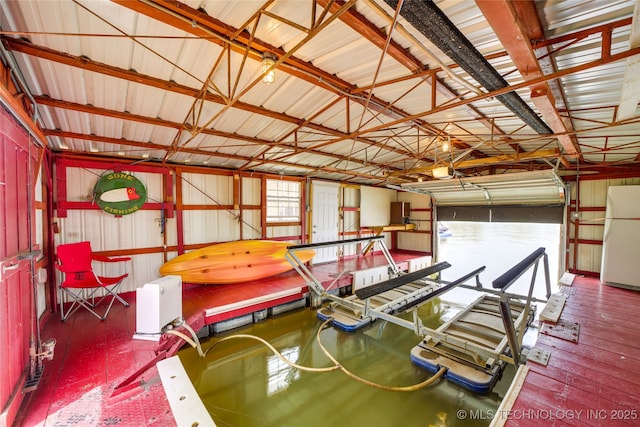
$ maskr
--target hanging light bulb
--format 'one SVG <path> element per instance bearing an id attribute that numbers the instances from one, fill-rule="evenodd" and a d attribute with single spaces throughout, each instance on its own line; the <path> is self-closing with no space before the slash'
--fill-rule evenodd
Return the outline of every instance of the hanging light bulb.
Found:
<path id="1" fill-rule="evenodd" d="M 275 70 L 274 66 L 276 62 L 274 56 L 269 53 L 264 52 L 262 56 L 262 64 L 263 82 L 266 84 L 272 84 L 275 80 Z"/>

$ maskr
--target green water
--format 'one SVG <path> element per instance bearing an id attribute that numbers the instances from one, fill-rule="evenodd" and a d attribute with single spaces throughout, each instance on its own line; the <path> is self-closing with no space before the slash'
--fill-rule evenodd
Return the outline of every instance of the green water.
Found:
<path id="1" fill-rule="evenodd" d="M 338 427 L 383 426 L 484 426 L 489 424 L 516 370 L 509 366 L 490 394 L 478 396 L 445 380 L 439 380 L 433 385 L 411 392 L 386 391 L 358 382 L 340 371 L 325 373 L 310 373 L 291 368 L 277 358 L 263 344 L 247 339 L 234 339 L 219 344 L 210 351 L 205 359 L 199 357 L 195 350 L 185 349 L 178 353 L 188 373 L 217 426 L 334 426 Z M 371 325 L 350 334 L 329 326 L 321 332 L 321 343 L 342 365 L 355 374 L 377 383 L 394 386 L 406 386 L 419 383 L 433 375 L 410 361 L 410 350 L 421 340 L 412 331 L 390 323 L 378 320 Z M 316 333 L 321 324 L 313 310 L 306 308 L 274 317 L 203 340 L 204 350 L 223 337 L 239 334 L 252 334 L 267 340 L 291 361 L 304 366 L 323 367 L 332 365 L 316 342 Z M 436 328 L 459 310 L 440 300 L 422 306 L 419 312 L 425 326 Z"/>

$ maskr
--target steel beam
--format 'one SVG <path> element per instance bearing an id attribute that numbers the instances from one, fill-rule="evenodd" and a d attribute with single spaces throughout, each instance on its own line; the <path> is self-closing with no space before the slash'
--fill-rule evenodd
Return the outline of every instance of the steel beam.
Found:
<path id="1" fill-rule="evenodd" d="M 476 0 L 477 4 L 522 76 L 527 81 L 544 75 L 540 63 L 529 40 L 543 38 L 544 33 L 533 2 L 526 0 L 515 2 L 504 0 Z M 531 99 L 553 131 L 567 155 L 577 155 L 578 151 L 576 137 L 571 134 L 573 130 L 570 123 L 565 121 L 556 108 L 556 101 L 548 82 L 542 82 L 531 86 Z"/>

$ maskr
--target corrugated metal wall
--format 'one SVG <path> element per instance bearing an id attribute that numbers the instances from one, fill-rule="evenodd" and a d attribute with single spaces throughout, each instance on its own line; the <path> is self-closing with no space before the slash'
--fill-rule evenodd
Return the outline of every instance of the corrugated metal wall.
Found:
<path id="1" fill-rule="evenodd" d="M 257 207 L 260 209 L 243 209 L 241 218 L 242 222 L 241 235 L 243 240 L 252 239 L 260 239 L 262 234 L 261 215 L 261 191 L 262 179 L 257 177 L 242 177 L 241 182 L 241 202 L 243 207 Z"/>
<path id="2" fill-rule="evenodd" d="M 361 191 L 359 186 L 344 184 L 340 188 L 340 220 L 339 227 L 341 239 L 352 239 L 360 237 L 361 201 Z M 349 245 L 342 248 L 341 256 L 351 256 L 357 254 L 357 247 L 353 245 Z"/>
<path id="3" fill-rule="evenodd" d="M 97 209 L 82 209 L 68 209 L 65 217 L 57 219 L 60 233 L 55 236 L 55 245 L 84 241 L 91 241 L 93 251 L 124 252 L 141 249 L 160 248 L 164 246 L 161 224 L 161 212 L 154 210 L 139 210 L 133 214 L 117 217 Z M 68 202 L 87 202 L 92 200 L 93 188 L 105 170 L 69 166 L 66 170 L 66 192 Z M 135 290 L 139 286 L 158 277 L 158 267 L 164 262 L 162 252 L 132 255 L 132 261 L 126 268 L 130 275 L 121 288 L 123 292 Z M 162 174 L 134 172 L 132 174 L 142 182 L 147 190 L 148 201 L 163 201 L 162 186 Z M 121 274 L 123 267 L 122 263 L 95 263 L 96 272 L 106 276 Z M 174 240 L 168 245 L 175 245 L 175 231 L 168 233 Z M 166 230 L 174 228 L 167 225 Z M 60 283 L 60 274 L 56 283 Z"/>
<path id="4" fill-rule="evenodd" d="M 238 226 L 239 210 L 228 207 L 233 207 L 233 188 L 234 180 L 233 176 L 191 173 L 182 173 L 182 202 L 185 209 L 183 214 L 184 222 L 184 239 L 186 245 L 240 240 L 240 227 Z M 210 206 L 215 209 L 187 209 L 190 205 L 199 206 Z"/>
<path id="5" fill-rule="evenodd" d="M 276 226 L 265 223 L 263 209 L 263 188 L 267 178 L 262 175 L 192 168 L 179 171 L 180 177 L 173 180 L 172 194 L 176 194 L 176 207 L 182 214 L 167 218 L 159 209 L 143 210 L 121 217 L 115 217 L 91 206 L 90 198 L 96 181 L 104 171 L 93 167 L 66 167 L 66 202 L 77 202 L 80 209 L 67 208 L 66 217 L 54 219 L 60 226 L 60 232 L 55 239 L 56 244 L 87 240 L 91 241 L 96 251 L 132 254 L 133 260 L 129 269 L 130 277 L 122 288 L 122 292 L 133 291 L 139 286 L 158 277 L 158 269 L 165 261 L 177 255 L 179 250 L 187 251 L 210 243 L 243 239 L 266 238 L 280 239 L 296 243 L 306 239 L 307 230 L 302 230 L 304 222 Z M 570 182 L 571 200 L 567 221 L 567 270 L 586 274 L 598 274 L 600 270 L 602 239 L 607 188 L 611 185 L 627 185 L 640 184 L 640 177 L 603 180 L 581 178 Z M 380 193 L 388 202 L 389 190 L 343 184 L 340 191 L 340 234 L 343 239 L 362 236 L 362 214 L 377 209 L 373 216 L 388 217 L 387 202 L 383 205 L 371 204 L 362 195 L 364 189 L 369 199 Z M 400 192 L 395 195 L 396 200 L 411 203 L 411 221 L 418 226 L 416 232 L 397 232 L 396 248 L 432 253 L 433 238 L 431 233 L 432 211 L 431 201 L 428 196 Z M 173 202 L 166 200 L 164 178 L 167 170 L 159 167 L 157 173 L 150 171 L 132 173 L 146 185 L 149 203 L 159 206 L 165 201 L 167 206 Z M 104 274 L 117 274 L 119 266 L 109 266 L 100 271 Z M 355 255 L 355 248 L 344 248 L 343 256 Z M 393 244 L 390 233 L 386 233 L 385 242 L 390 248 Z M 162 227 L 163 218 L 167 223 Z"/>
<path id="6" fill-rule="evenodd" d="M 267 177 L 261 175 L 241 174 L 224 171 L 190 169 L 180 172 L 180 179 L 174 180 L 173 194 L 180 194 L 177 205 L 183 217 L 164 218 L 160 210 L 143 210 L 119 218 L 96 209 L 68 209 L 66 218 L 57 218 L 61 231 L 56 237 L 56 244 L 85 240 L 92 241 L 95 251 L 128 252 L 133 254 L 129 278 L 121 290 L 133 291 L 139 286 L 158 277 L 158 267 L 177 254 L 180 247 L 187 251 L 210 243 L 243 239 L 268 238 L 299 242 L 308 230 L 302 230 L 303 223 L 277 226 L 263 222 L 262 193 Z M 567 221 L 567 269 L 584 274 L 599 274 L 600 268 L 607 186 L 640 184 L 640 177 L 602 180 L 583 178 L 570 182 L 571 200 Z M 387 218 L 388 214 L 387 201 L 383 205 L 371 204 L 362 195 L 364 189 L 369 199 L 380 193 L 386 201 L 390 190 L 343 184 L 340 191 L 340 238 L 353 238 L 362 235 L 362 212 Z M 417 232 L 397 232 L 396 248 L 433 253 L 431 225 L 432 217 L 431 202 L 428 196 L 399 192 L 394 198 L 411 204 L 411 221 L 417 225 Z M 66 171 L 66 197 L 69 202 L 88 203 L 96 181 L 104 171 L 94 168 L 68 167 Z M 160 203 L 164 200 L 163 171 L 160 167 L 158 172 L 133 172 L 147 187 L 150 203 Z M 100 271 L 105 274 L 116 274 L 118 267 L 110 267 Z M 343 256 L 355 255 L 355 248 L 344 248 Z M 387 232 L 385 242 L 390 248 L 393 244 L 391 234 Z M 175 187 L 175 181 L 181 185 L 180 189 Z M 161 222 L 166 219 L 164 231 Z M 178 238 L 182 232 L 182 243 Z"/>
<path id="7" fill-rule="evenodd" d="M 591 179 L 587 177 L 570 182 L 571 202 L 567 222 L 568 231 L 567 246 L 567 268 L 571 271 L 582 274 L 596 275 L 600 273 L 607 191 L 609 186 L 636 185 L 640 184 L 640 177 L 636 177 L 599 180 Z"/>
<path id="8" fill-rule="evenodd" d="M 223 170 L 177 167 L 168 174 L 166 167 L 146 165 L 144 171 L 137 170 L 136 166 L 104 161 L 104 169 L 96 168 L 96 161 L 87 159 L 88 167 L 82 167 L 83 159 L 65 160 L 64 156 L 57 162 L 55 178 L 58 182 L 57 198 L 59 217 L 53 220 L 59 225 L 59 233 L 55 235 L 55 245 L 87 240 L 91 242 L 94 251 L 129 255 L 133 259 L 127 268 L 129 276 L 120 288 L 122 292 L 134 291 L 138 287 L 159 277 L 158 269 L 167 260 L 183 252 L 217 242 L 266 238 L 281 239 L 299 244 L 303 239 L 302 222 L 280 226 L 263 222 L 262 195 L 267 176 L 248 173 L 241 174 Z M 133 175 L 143 183 L 147 191 L 147 205 L 132 214 L 117 217 L 99 209 L 92 202 L 93 189 L 100 177 L 106 172 L 110 172 L 115 168 Z M 96 263 L 97 270 L 105 276 L 121 273 L 122 265 L 102 265 Z M 173 200 L 167 197 L 163 179 L 166 175 L 171 177 Z M 174 217 L 169 217 L 168 210 L 174 203 L 176 211 Z M 63 278 L 58 273 L 57 284 Z"/>
<path id="9" fill-rule="evenodd" d="M 199 168 L 175 167 L 170 175 L 176 200 L 168 200 L 163 177 L 167 176 L 167 169 L 159 165 L 155 174 L 153 167 L 147 164 L 142 172 L 134 166 L 104 162 L 105 169 L 96 168 L 96 160 L 91 159 L 87 164 L 92 167 L 82 167 L 82 160 L 75 160 L 71 163 L 57 162 L 56 180 L 64 180 L 63 187 L 58 189 L 57 201 L 67 212 L 55 219 L 59 226 L 59 232 L 55 237 L 55 245 L 88 240 L 95 251 L 130 255 L 132 260 L 128 267 L 129 276 L 121 287 L 122 292 L 132 291 L 159 276 L 158 269 L 168 259 L 175 257 L 179 253 L 217 242 L 263 238 L 284 240 L 299 244 L 308 230 L 301 230 L 304 222 L 280 225 L 265 223 L 263 208 L 263 189 L 269 176 L 264 175 Z M 118 217 L 100 210 L 92 202 L 93 189 L 100 177 L 115 168 L 132 174 L 146 186 L 149 208 L 141 209 L 131 214 Z M 430 227 L 430 199 L 426 196 L 407 193 L 401 196 L 412 203 L 412 219 L 417 220 L 419 233 L 399 233 L 398 248 L 431 252 Z M 376 209 L 361 200 L 361 186 L 343 184 L 340 191 L 340 238 L 354 238 L 361 235 L 361 211 Z M 101 265 L 97 262 L 96 267 L 101 274 L 108 275 L 120 274 L 122 265 Z M 395 190 L 367 188 L 367 194 L 384 194 L 385 201 Z M 176 213 L 173 218 L 161 212 L 175 202 Z M 356 247 L 345 247 L 342 256 L 356 255 Z M 385 202 L 382 216 L 387 218 L 389 208 Z M 391 238 L 386 234 L 386 243 L 390 248 Z M 303 198 L 302 207 L 307 203 Z"/>

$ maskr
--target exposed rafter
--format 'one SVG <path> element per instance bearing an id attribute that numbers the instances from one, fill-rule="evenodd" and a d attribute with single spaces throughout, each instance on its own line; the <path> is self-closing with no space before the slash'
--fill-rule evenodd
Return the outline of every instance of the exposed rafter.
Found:
<path id="1" fill-rule="evenodd" d="M 505 48 L 524 79 L 530 80 L 544 75 L 530 41 L 541 39 L 544 35 L 536 12 L 535 5 L 532 1 L 526 0 L 515 2 L 504 0 L 475 0 L 477 4 Z M 531 86 L 531 99 L 553 131 L 564 150 L 566 155 L 573 156 L 578 154 L 577 144 L 570 121 L 565 121 L 556 108 L 556 101 L 548 82 L 543 82 Z"/>
<path id="2" fill-rule="evenodd" d="M 189 33 L 200 36 L 207 40 L 230 48 L 240 53 L 248 51 L 250 59 L 260 61 L 262 52 L 272 52 L 280 56 L 288 54 L 284 50 L 268 44 L 256 38 L 252 38 L 248 31 L 234 28 L 201 11 L 192 8 L 185 4 L 176 1 L 156 0 L 152 2 L 134 2 L 127 0 L 111 0 L 114 2 Z M 369 108 L 375 111 L 390 115 L 395 118 L 407 116 L 409 114 L 370 93 L 363 93 L 355 86 L 307 62 L 301 60 L 292 55 L 282 61 L 280 69 L 303 80 L 331 91 L 337 95 L 348 96 L 351 100 L 364 104 L 366 99 L 370 99 Z M 335 13 L 346 2 L 326 2 L 320 1 L 321 6 L 329 7 L 330 12 Z M 416 118 L 416 125 L 425 127 L 425 131 L 438 133 L 443 131 L 434 128 L 426 122 L 420 122 Z M 403 63 L 412 63 L 414 67 L 418 66 L 418 60 L 405 54 L 402 59 Z M 392 51 L 399 59 L 400 55 L 399 47 L 394 45 Z M 340 15 L 349 15 L 353 13 L 349 10 Z"/>
<path id="3" fill-rule="evenodd" d="M 350 10 L 340 16 L 340 20 L 344 22 L 368 40 L 375 45 L 380 47 L 384 45 L 386 36 L 382 30 L 374 27 L 363 16 L 352 10 Z M 514 142 L 504 132 L 474 106 L 470 105 L 466 105 L 461 108 L 466 110 L 470 116 L 475 118 L 493 134 L 505 137 L 505 142 L 509 143 L 516 152 L 523 150 Z M 405 49 L 398 49 L 395 43 L 393 42 L 389 45 L 393 48 L 388 51 L 391 56 L 406 67 L 413 74 L 420 74 L 425 67 L 418 59 Z M 452 100 L 460 97 L 442 79 L 438 78 L 435 72 L 430 75 L 430 83 L 433 88 L 447 98 Z M 468 149 L 469 145 L 461 142 L 454 137 L 450 139 L 453 145 L 461 149 Z M 468 153 L 473 157 L 477 158 L 486 157 L 485 154 L 477 150 Z M 329 0 L 317 0 L 323 7 L 330 3 Z M 388 19 L 392 19 L 389 15 L 384 17 Z M 343 2 L 332 2 L 337 5 Z M 447 133 L 442 131 L 443 135 Z"/>
<path id="4" fill-rule="evenodd" d="M 555 149 L 544 149 L 525 153 L 520 153 L 509 155 L 503 155 L 478 159 L 463 160 L 451 163 L 451 167 L 456 170 L 489 166 L 504 165 L 526 161 L 554 158 L 560 155 L 559 150 Z M 447 162 L 443 163 L 417 168 L 389 173 L 389 176 L 407 176 L 413 174 L 419 174 L 428 173 L 438 166 L 441 166 Z"/>
<path id="5" fill-rule="evenodd" d="M 5 45 L 14 51 L 23 53 L 91 71 L 177 93 L 195 98 L 200 94 L 199 90 L 172 82 L 141 74 L 131 70 L 125 70 L 121 68 L 93 61 L 88 58 L 75 56 L 37 45 L 26 41 L 4 36 L 0 36 Z M 238 100 L 234 105 L 234 108 L 279 120 L 309 129 L 318 132 L 326 134 L 328 140 L 332 141 L 332 138 L 349 138 L 348 134 L 328 127 L 281 113 L 271 111 L 259 106 L 255 106 Z M 359 142 L 400 154 L 409 157 L 415 157 L 414 153 L 362 137 Z M 204 97 L 208 101 L 226 106 L 227 102 L 222 96 L 207 92 Z"/>
<path id="6" fill-rule="evenodd" d="M 541 4 L 534 1 L 425 2 L 385 0 L 314 0 L 301 7 L 299 3 L 282 0 L 249 1 L 240 8 L 232 0 L 193 2 L 170 0 L 114 0 L 103 2 L 49 2 L 45 7 L 33 2 L 3 2 L 0 9 L 8 17 L 0 30 L 1 54 L 26 76 L 26 91 L 16 90 L 10 96 L 33 104 L 52 150 L 104 154 L 247 171 L 291 174 L 375 185 L 429 177 L 429 169 L 448 160 L 468 175 L 493 174 L 509 169 L 549 167 L 572 171 L 577 167 L 640 167 L 637 120 L 620 118 L 626 109 L 636 111 L 632 86 L 623 87 L 624 60 L 640 57 L 640 47 L 634 41 L 633 3 L 629 1 L 594 6 L 590 3 Z M 274 55 L 277 78 L 272 85 L 262 85 L 260 62 L 263 53 Z M 79 18 L 55 23 L 44 19 L 44 14 Z M 570 10 L 590 13 L 586 23 L 565 13 Z"/>
<path id="7" fill-rule="evenodd" d="M 508 86 L 506 81 L 477 50 L 440 9 L 432 2 L 408 2 L 402 5 L 402 16 L 439 48 L 443 52 L 458 64 L 489 91 L 495 91 Z M 541 134 L 552 134 L 551 130 L 515 92 L 511 91 L 496 96 L 503 104 L 517 115 L 534 130 Z M 385 0 L 387 4 L 394 8 L 398 5 L 398 0 Z"/>
<path id="8" fill-rule="evenodd" d="M 169 147 L 165 145 L 147 142 L 120 139 L 94 135 L 82 134 L 58 130 L 46 129 L 42 132 L 46 136 L 75 139 L 89 141 L 95 141 L 118 145 L 124 145 L 145 150 L 165 150 Z M 386 181 L 387 177 L 369 174 L 356 171 L 351 171 L 329 167 L 318 167 L 296 163 L 272 160 L 271 163 L 287 168 L 298 169 L 304 169 L 310 171 L 316 171 L 323 170 L 328 172 L 342 174 L 347 176 L 356 177 L 377 181 Z M 178 147 L 176 151 L 193 154 L 202 154 L 229 159 L 242 160 L 249 160 L 249 158 L 241 156 L 209 151 L 195 148 L 182 147 Z M 102 153 L 109 155 L 116 155 L 116 153 Z M 71 149 L 66 152 L 73 152 Z"/>
<path id="9" fill-rule="evenodd" d="M 181 123 L 173 122 L 159 118 L 152 118 L 134 114 L 101 108 L 89 105 L 83 105 L 66 101 L 58 100 L 45 96 L 35 96 L 34 98 L 39 105 L 46 105 L 57 108 L 84 112 L 88 114 L 110 117 L 126 120 L 134 121 L 151 125 L 160 126 L 178 129 L 183 126 Z M 205 135 L 217 136 L 222 138 L 260 145 L 271 146 L 277 146 L 284 149 L 295 150 L 299 153 L 306 152 L 331 159 L 341 160 L 345 157 L 331 153 L 311 150 L 289 144 L 275 142 L 254 137 L 244 136 L 233 133 L 224 132 L 209 128 L 200 130 Z M 216 154 L 212 147 L 206 150 L 195 150 L 193 154 Z M 365 163 L 353 158 L 352 163 L 365 165 Z M 120 144 L 129 145 L 128 142 L 123 142 L 119 140 Z M 158 145 L 157 148 L 167 149 L 165 146 Z M 190 126 L 184 130 L 191 131 Z M 250 159 L 248 163 L 254 162 L 254 159 Z M 131 146 L 140 147 L 136 144 L 131 144 Z M 231 157 L 238 159 L 245 159 L 240 157 Z"/>

